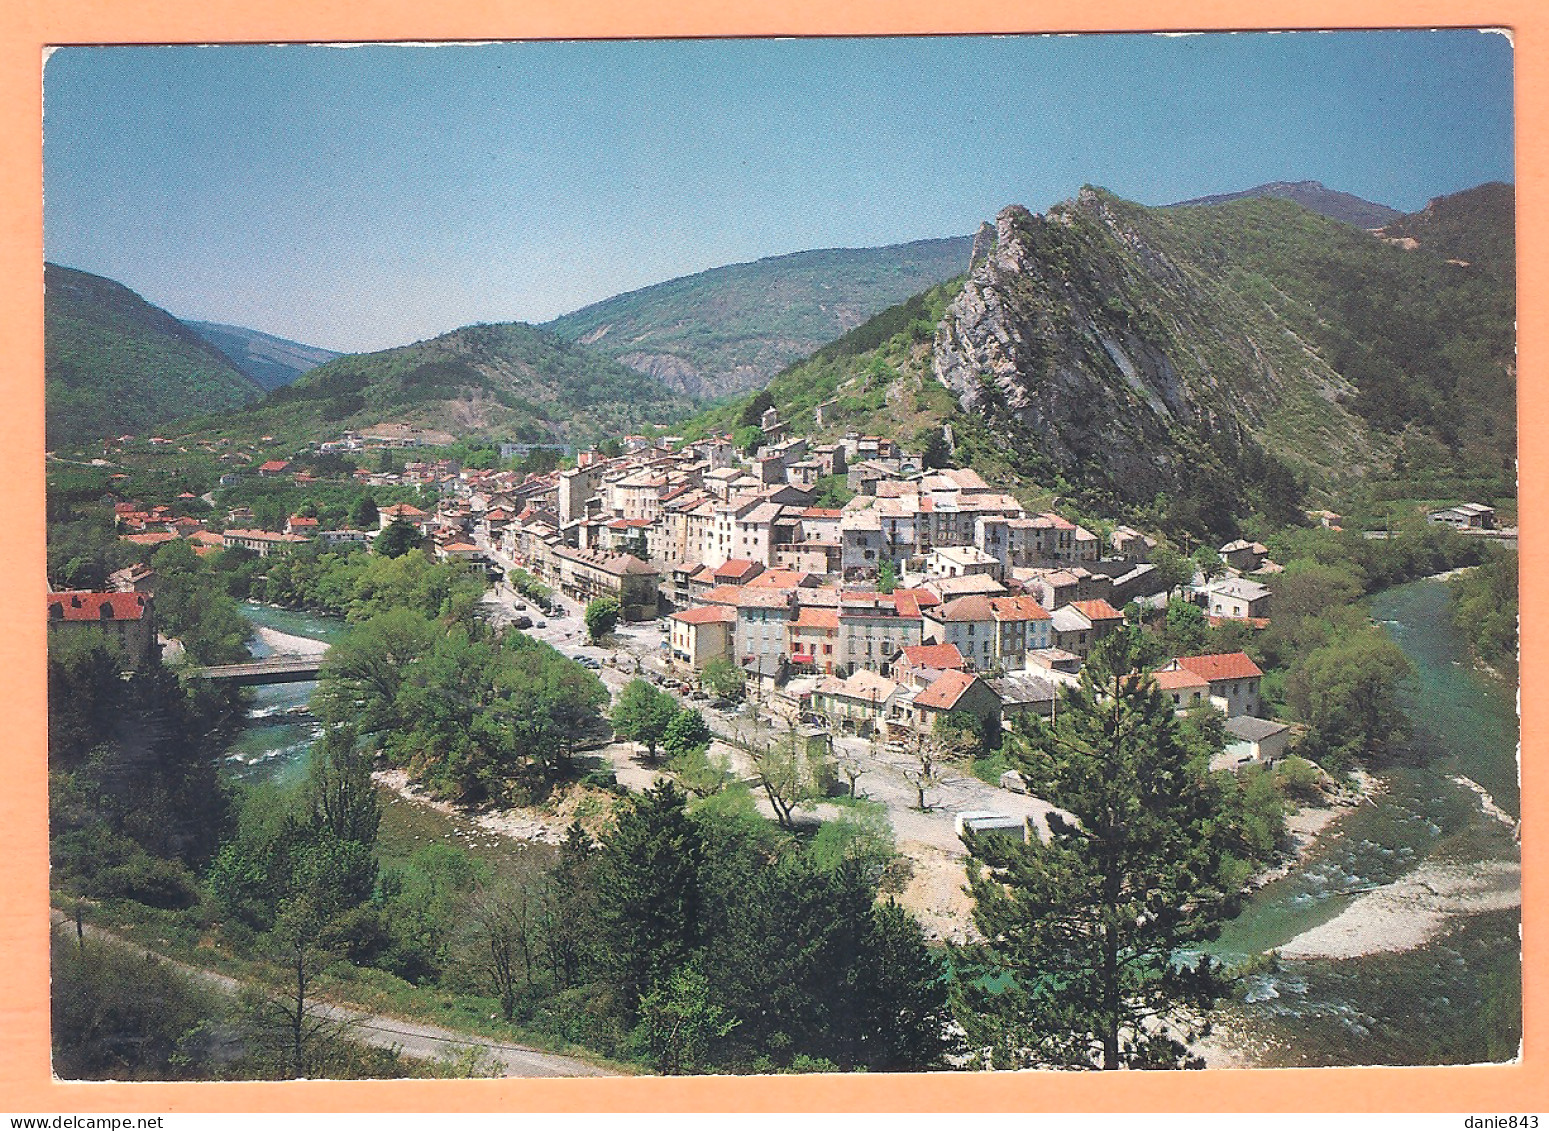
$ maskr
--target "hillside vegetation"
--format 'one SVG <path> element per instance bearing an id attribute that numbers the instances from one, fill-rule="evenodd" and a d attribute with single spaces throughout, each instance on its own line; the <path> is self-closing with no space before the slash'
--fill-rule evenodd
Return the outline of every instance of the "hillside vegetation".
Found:
<path id="1" fill-rule="evenodd" d="M 1281 199 L 1255 198 L 1192 208 L 1150 209 L 1088 188 L 1044 217 L 1008 207 L 997 220 L 994 242 L 966 277 L 898 305 L 771 381 L 767 396 L 794 428 L 830 438 L 849 429 L 892 436 L 920 449 L 945 429 L 961 459 L 1031 495 L 1059 493 L 1097 509 L 1211 537 L 1236 532 L 1253 513 L 1284 522 L 1309 502 L 1353 502 L 1364 498 L 1509 497 L 1516 492 L 1512 288 L 1481 268 L 1459 266 L 1434 253 L 1405 249 Z M 696 417 L 691 431 L 742 424 L 747 399 Z M 1512 243 L 1510 226 L 1479 210 L 1474 244 Z"/>
<path id="2" fill-rule="evenodd" d="M 142 433 L 191 414 L 236 407 L 257 400 L 263 392 L 222 353 L 168 313 L 113 280 L 53 264 L 45 264 L 45 347 L 46 437 L 50 448 L 123 433 Z"/>
<path id="3" fill-rule="evenodd" d="M 606 299 L 546 324 L 554 332 L 641 371 L 694 398 L 712 398 L 761 386 L 781 369 L 859 325 L 875 313 L 967 269 L 972 237 L 926 240 L 881 248 L 817 250 L 721 267 Z"/>
<path id="4" fill-rule="evenodd" d="M 1434 199 L 1421 212 L 1399 218 L 1381 230 L 1380 235 L 1391 240 L 1413 239 L 1421 250 L 1441 258 L 1477 268 L 1509 284 L 1515 280 L 1515 245 L 1514 238 L 1515 194 L 1514 185 L 1492 182 L 1468 190 Z"/>
<path id="5" fill-rule="evenodd" d="M 388 422 L 432 428 L 461 436 L 485 436 L 541 442 L 559 439 L 587 442 L 681 416 L 689 405 L 652 379 L 534 327 L 515 323 L 468 326 L 430 340 L 375 353 L 343 356 L 313 370 L 271 394 L 264 403 L 233 418 L 199 421 L 200 427 L 270 433 L 296 443 L 319 439 L 348 428 L 365 428 Z"/>
<path id="6" fill-rule="evenodd" d="M 1211 195 L 1180 202 L 1169 207 L 1224 204 L 1239 200 L 1270 198 L 1289 200 L 1314 213 L 1363 229 L 1373 229 L 1400 219 L 1404 216 L 1399 210 L 1340 191 L 1329 189 L 1318 180 L 1293 182 L 1272 182 L 1237 192 Z"/>
<path id="7" fill-rule="evenodd" d="M 267 391 L 290 383 L 303 373 L 342 355 L 335 351 L 306 345 L 243 327 L 205 322 L 184 323 L 230 359 L 235 366 Z"/>

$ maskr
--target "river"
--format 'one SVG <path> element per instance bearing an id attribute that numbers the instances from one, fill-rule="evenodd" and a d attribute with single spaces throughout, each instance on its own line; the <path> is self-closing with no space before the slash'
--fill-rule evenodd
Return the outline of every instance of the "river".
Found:
<path id="1" fill-rule="evenodd" d="M 1508 888 L 1520 859 L 1511 824 L 1519 817 L 1517 708 L 1511 691 L 1473 668 L 1449 620 L 1447 586 L 1426 579 L 1385 591 L 1370 601 L 1370 613 L 1404 652 L 1414 669 L 1399 691 L 1412 734 L 1402 763 L 1379 769 L 1380 791 L 1325 832 L 1312 854 L 1289 875 L 1257 892 L 1210 950 L 1231 961 L 1244 962 L 1335 919 L 1363 894 L 1414 876 L 1494 877 Z M 1514 1057 L 1520 1036 L 1520 911 L 1510 908 L 1449 915 L 1437 935 L 1412 950 L 1333 959 L 1281 960 L 1276 969 L 1248 976 L 1245 1001 L 1227 1008 L 1231 1029 L 1251 1031 L 1260 1041 L 1254 1055 L 1265 1065 L 1480 1063 Z"/>
<path id="2" fill-rule="evenodd" d="M 1409 657 L 1415 672 L 1400 690 L 1413 733 L 1405 763 L 1381 770 L 1382 790 L 1326 831 L 1313 853 L 1286 877 L 1258 891 L 1210 950 L 1231 962 L 1246 962 L 1332 920 L 1369 890 L 1402 879 L 1423 864 L 1461 864 L 1474 869 L 1520 862 L 1508 824 L 1486 812 L 1478 793 L 1453 779 L 1475 782 L 1511 820 L 1519 816 L 1516 709 L 1512 692 L 1471 668 L 1449 621 L 1446 585 L 1429 579 L 1389 590 L 1371 600 L 1371 613 Z M 1520 1035 L 1520 970 L 1517 909 L 1457 916 L 1440 935 L 1414 950 L 1338 960 L 1282 960 L 1274 970 L 1248 975 L 1245 1000 L 1225 1007 L 1226 1026 L 1265 1065 L 1473 1063 L 1512 1057 Z M 289 783 L 304 777 L 307 751 L 320 732 L 314 719 L 285 713 L 306 705 L 315 683 L 256 688 L 252 724 L 231 749 L 231 769 L 244 780 Z M 445 816 L 384 791 L 383 854 L 406 857 L 416 846 L 439 841 L 457 844 L 499 867 L 526 851 L 460 818 Z M 246 604 L 243 612 L 256 624 L 313 639 L 336 640 L 345 627 L 336 620 Z M 270 654 L 266 645 L 255 641 L 254 655 Z"/>
<path id="3" fill-rule="evenodd" d="M 317 683 L 309 682 L 255 687 L 249 713 L 250 723 L 228 749 L 227 766 L 234 778 L 247 783 L 292 787 L 306 780 L 311 747 L 321 734 L 321 725 L 306 710 Z M 553 851 L 547 846 L 518 843 L 490 832 L 469 819 L 410 802 L 385 787 L 378 791 L 383 814 L 378 843 L 379 853 L 385 861 L 406 861 L 417 849 L 433 843 L 456 845 L 487 864 L 497 873 L 516 868 L 528 857 L 547 860 Z M 349 631 L 342 620 L 247 602 L 239 610 L 253 625 L 332 644 Z M 274 649 L 257 637 L 248 646 L 255 659 L 274 654 Z"/>

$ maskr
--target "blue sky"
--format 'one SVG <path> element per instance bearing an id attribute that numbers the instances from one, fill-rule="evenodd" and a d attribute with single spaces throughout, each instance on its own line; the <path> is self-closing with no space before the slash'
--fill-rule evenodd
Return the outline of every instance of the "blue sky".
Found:
<path id="1" fill-rule="evenodd" d="M 45 68 L 45 240 L 48 259 L 117 279 L 180 317 L 235 323 L 334 349 L 369 350 L 401 344 L 477 321 L 544 320 L 610 295 L 709 267 L 810 248 L 873 245 L 969 233 L 1009 202 L 1043 210 L 1090 182 L 1151 205 L 1278 180 L 1313 180 L 1409 211 L 1433 196 L 1513 175 L 1511 46 L 1503 36 L 1464 31 L 830 40 L 658 41 L 366 47 L 268 46 L 63 48 Z"/>

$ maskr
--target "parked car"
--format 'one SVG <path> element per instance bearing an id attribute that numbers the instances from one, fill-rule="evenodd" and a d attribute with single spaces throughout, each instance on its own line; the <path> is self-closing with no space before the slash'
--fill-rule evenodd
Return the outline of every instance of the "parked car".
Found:
<path id="1" fill-rule="evenodd" d="M 523 615 L 516 617 L 513 623 L 519 629 L 524 630 L 532 627 L 532 621 L 530 617 Z"/>
<path id="2" fill-rule="evenodd" d="M 546 620 L 540 618 L 535 623 L 535 627 L 541 629 L 548 627 Z"/>

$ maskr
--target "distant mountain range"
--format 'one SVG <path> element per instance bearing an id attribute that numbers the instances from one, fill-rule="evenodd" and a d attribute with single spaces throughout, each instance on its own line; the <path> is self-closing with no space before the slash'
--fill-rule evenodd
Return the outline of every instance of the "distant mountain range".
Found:
<path id="1" fill-rule="evenodd" d="M 306 345 L 243 327 L 208 322 L 186 321 L 186 325 L 219 350 L 236 366 L 265 390 L 271 390 L 291 383 L 303 373 L 341 355 L 335 351 Z"/>
<path id="2" fill-rule="evenodd" d="M 973 241 L 971 235 L 872 248 L 809 251 L 716 268 L 633 291 L 591 305 L 546 324 L 553 332 L 653 377 L 690 398 L 707 399 L 762 386 L 778 371 L 896 303 L 967 270 Z"/>
<path id="3" fill-rule="evenodd" d="M 1272 182 L 1238 192 L 1206 196 L 1180 202 L 1165 207 L 1181 207 L 1222 204 L 1247 199 L 1273 198 L 1293 201 L 1310 211 L 1353 226 L 1366 229 L 1379 228 L 1398 220 L 1404 215 L 1399 210 L 1343 192 L 1328 189 L 1320 182 L 1312 180 L 1295 182 Z"/>
<path id="4" fill-rule="evenodd" d="M 46 442 L 52 447 L 128 432 L 138 434 L 182 417 L 249 404 L 262 396 L 263 389 L 235 366 L 223 352 L 168 313 L 113 280 L 51 263 L 45 265 L 45 346 Z"/>
<path id="5" fill-rule="evenodd" d="M 1448 476 L 1470 498 L 1514 490 L 1515 423 L 1513 186 L 1494 184 L 1440 198 L 1411 216 L 1303 181 L 1150 209 L 1093 188 L 1039 217 L 1013 206 L 977 236 L 859 250 L 815 251 L 715 269 L 608 299 L 548 324 L 475 325 L 394 350 L 334 357 L 262 395 L 213 340 L 273 382 L 328 353 L 240 328 L 199 324 L 208 340 L 113 281 L 49 264 L 47 307 L 49 444 L 148 429 L 206 412 L 187 426 L 305 441 L 394 421 L 469 436 L 584 442 L 686 418 L 695 401 L 764 386 L 796 429 L 831 436 L 852 427 L 922 446 L 948 426 L 958 454 L 992 475 L 1135 512 L 1163 509 L 1174 528 L 1222 531 L 1250 509 L 1289 505 L 1295 478 L 1331 494 L 1367 477 Z M 733 425 L 747 402 L 732 400 L 683 426 L 700 429 Z"/>

